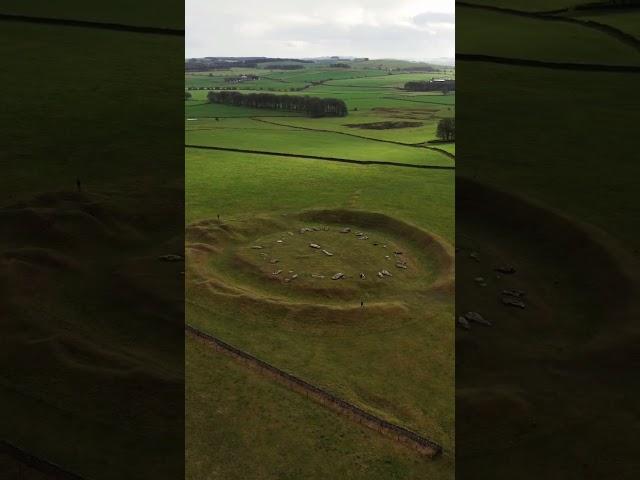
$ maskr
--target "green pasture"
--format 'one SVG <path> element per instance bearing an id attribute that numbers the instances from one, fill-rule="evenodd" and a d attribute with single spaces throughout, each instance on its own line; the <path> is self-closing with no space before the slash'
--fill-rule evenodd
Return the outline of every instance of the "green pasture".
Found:
<path id="1" fill-rule="evenodd" d="M 186 145 L 210 146 L 295 154 L 322 156 L 364 161 L 379 161 L 405 163 L 420 165 L 453 165 L 452 159 L 438 153 L 424 148 L 378 142 L 368 139 L 336 134 L 332 132 L 314 131 L 270 125 L 247 119 L 230 119 L 189 121 L 185 134 Z"/>
<path id="2" fill-rule="evenodd" d="M 419 73 L 394 73 L 390 75 L 386 75 L 364 78 L 354 79 L 350 78 L 346 79 L 338 79 L 326 82 L 326 85 L 337 86 L 373 87 L 403 88 L 405 82 L 414 81 L 427 81 L 433 78 L 451 78 L 452 74 L 440 72 L 421 72 Z"/>
<path id="3" fill-rule="evenodd" d="M 389 211 L 397 217 L 421 226 L 453 242 L 453 171 L 422 171 L 410 168 L 379 166 L 360 166 L 331 162 L 228 152 L 186 149 L 186 224 L 220 215 L 233 217 L 244 214 L 276 212 L 292 212 L 315 208 L 338 208 L 347 206 L 355 194 L 359 198 L 354 207 L 375 211 Z M 424 198 L 415 202 L 415 191 L 423 192 Z"/>
<path id="4" fill-rule="evenodd" d="M 305 223 L 296 216 L 305 210 L 334 209 L 376 212 L 419 227 L 453 243 L 454 171 L 346 164 L 337 162 L 186 148 L 186 225 L 218 218 L 235 242 L 220 238 L 226 253 L 201 258 L 195 250 L 189 250 L 187 319 L 192 324 L 283 369 L 323 387 L 381 417 L 419 432 L 445 445 L 445 458 L 418 466 L 413 452 L 389 444 L 385 457 L 390 469 L 379 470 L 376 449 L 387 441 L 370 431 L 371 439 L 364 444 L 353 437 L 358 427 L 285 389 L 220 357 L 217 361 L 231 364 L 236 376 L 203 372 L 217 355 L 189 341 L 187 359 L 194 384 L 187 391 L 188 410 L 187 477 L 196 478 L 209 468 L 226 475 L 236 464 L 216 454 L 208 455 L 208 446 L 222 435 L 233 439 L 223 450 L 225 457 L 239 457 L 240 442 L 243 446 L 242 458 L 261 456 L 260 465 L 245 461 L 244 478 L 267 478 L 277 470 L 282 478 L 318 478 L 337 454 L 357 455 L 363 462 L 338 462 L 327 471 L 344 478 L 450 478 L 453 453 L 453 306 L 448 296 L 425 293 L 422 287 L 438 277 L 440 263 L 397 233 L 372 226 L 368 232 L 380 242 L 401 250 L 415 263 L 406 273 L 392 264 L 394 276 L 382 281 L 370 265 L 388 262 L 381 247 L 360 245 L 355 237 L 328 232 L 322 242 L 337 253 L 307 258 L 306 239 L 285 235 L 279 261 L 283 278 L 294 268 L 301 278 L 274 282 L 262 255 L 271 250 L 253 250 L 247 242 L 274 244 L 284 229 L 295 235 Z M 411 164 L 454 166 L 452 158 L 429 149 L 380 141 L 415 144 L 434 139 L 438 119 L 454 114 L 455 95 L 418 94 L 397 89 L 410 80 L 431 78 L 421 73 L 387 73 L 377 67 L 367 69 L 355 68 L 346 71 L 317 66 L 293 71 L 266 71 L 269 78 L 241 85 L 245 93 L 261 89 L 306 86 L 305 91 L 284 93 L 343 99 L 351 112 L 344 118 L 314 118 L 263 109 L 253 109 L 206 103 L 206 91 L 192 91 L 193 98 L 185 103 L 185 138 L 187 144 Z M 367 280 L 359 283 L 350 277 L 337 287 L 330 278 L 314 279 L 311 273 L 336 269 L 345 268 L 367 271 Z M 250 300 L 223 297 L 198 284 L 209 277 L 233 290 L 240 286 Z M 238 427 L 234 418 L 242 411 L 261 408 L 264 413 L 248 428 Z M 380 130 L 348 126 L 379 123 L 419 122 L 418 126 Z M 246 378 L 261 390 L 248 404 L 244 399 L 244 388 L 236 378 Z M 207 429 L 212 401 L 226 414 L 216 418 L 218 431 Z M 293 407 L 299 424 L 289 427 L 282 423 L 279 414 Z M 323 447 L 313 438 L 299 442 L 300 434 L 311 430 L 320 436 Z M 366 299 L 369 310 L 352 310 L 360 296 Z M 266 444 L 246 442 L 251 434 L 270 439 Z M 254 223 L 272 226 L 247 237 Z M 305 314 L 286 311 L 307 308 L 314 320 L 304 320 Z M 281 307 L 260 304 L 265 299 L 281 303 Z M 365 458 L 361 452 L 367 444 L 372 448 Z M 403 69 L 407 62 L 388 62 Z M 221 391 L 215 381 L 228 386 Z M 317 448 L 316 454 L 302 453 Z"/>
<path id="5" fill-rule="evenodd" d="M 299 395 L 213 351 L 205 345 L 188 337 L 186 348 L 186 379 L 185 407 L 188 436 L 186 444 L 186 479 L 193 480 L 208 478 L 212 471 L 221 478 L 232 480 L 322 478 L 347 478 L 357 480 L 421 480 L 425 478 L 436 480 L 451 478 L 453 458 L 448 455 L 435 462 L 430 462 L 401 446 L 390 444 L 388 440 L 339 417 Z M 228 398 L 221 404 L 220 391 L 227 392 Z"/>
<path id="6" fill-rule="evenodd" d="M 453 414 L 451 410 L 453 342 L 452 306 L 448 299 L 431 299 L 428 309 L 416 310 L 406 322 L 380 318 L 374 323 L 367 321 L 350 325 L 331 324 L 329 317 L 312 326 L 292 318 L 286 319 L 269 311 L 259 312 L 241 303 L 217 300 L 191 284 L 188 289 L 187 316 L 190 322 L 284 369 L 325 387 L 383 417 L 415 429 L 444 443 L 447 449 L 452 449 Z M 285 222 L 284 214 L 292 215 L 306 209 L 341 208 L 380 212 L 416 225 L 450 240 L 453 236 L 453 173 L 449 171 L 417 171 L 396 167 L 346 165 L 329 162 L 310 163 L 305 160 L 188 149 L 186 171 L 187 223 L 202 219 L 221 217 L 231 229 L 252 222 L 254 218 L 271 215 Z M 245 281 L 243 272 L 223 269 L 223 277 L 230 281 Z M 218 275 L 225 265 L 212 260 L 203 269 Z M 410 305 L 420 305 L 420 295 L 409 292 L 404 300 Z"/>

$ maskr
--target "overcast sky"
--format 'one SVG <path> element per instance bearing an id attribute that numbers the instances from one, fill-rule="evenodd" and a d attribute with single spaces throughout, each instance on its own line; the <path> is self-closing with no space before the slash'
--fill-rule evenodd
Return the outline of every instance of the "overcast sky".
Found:
<path id="1" fill-rule="evenodd" d="M 455 54 L 455 5 L 453 0 L 186 0 L 186 57 L 221 56 L 317 57 L 334 55 L 379 58 L 395 58 L 420 60 L 446 57 L 453 58 Z"/>

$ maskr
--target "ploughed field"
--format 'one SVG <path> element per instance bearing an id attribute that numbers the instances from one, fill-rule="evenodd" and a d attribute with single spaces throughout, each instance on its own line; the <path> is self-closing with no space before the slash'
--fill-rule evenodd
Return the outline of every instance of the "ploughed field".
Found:
<path id="1" fill-rule="evenodd" d="M 349 78 L 322 83 L 292 94 L 341 98 L 348 104 L 349 116 L 337 118 L 311 118 L 270 111 L 204 103 L 206 91 L 192 91 L 194 98 L 185 102 L 186 144 L 271 152 L 264 154 L 186 148 L 187 252 L 186 282 L 188 323 L 278 368 L 326 390 L 372 414 L 434 440 L 444 447 L 444 455 L 434 461 L 329 410 L 188 337 L 187 342 L 187 478 L 199 478 L 206 469 L 215 469 L 223 478 L 323 478 L 453 478 L 453 427 L 453 212 L 454 162 L 450 155 L 426 147 L 435 137 L 437 119 L 453 115 L 454 94 L 414 94 L 397 88 L 407 78 L 428 78 L 439 75 L 352 70 Z M 369 165 L 297 158 L 296 154 L 362 161 L 372 160 L 413 165 L 447 166 L 449 171 L 386 165 Z M 333 72 L 315 67 L 306 69 L 310 79 L 327 77 Z M 304 71 L 284 72 L 305 83 Z M 364 78 L 381 84 L 357 86 Z M 238 470 L 232 458 L 242 458 L 242 470 Z M 224 443 L 225 455 L 217 454 L 219 445 Z"/>

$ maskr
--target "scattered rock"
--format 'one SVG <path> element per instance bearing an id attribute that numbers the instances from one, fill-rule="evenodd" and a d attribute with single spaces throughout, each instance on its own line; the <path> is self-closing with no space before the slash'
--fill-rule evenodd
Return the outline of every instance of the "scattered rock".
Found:
<path id="1" fill-rule="evenodd" d="M 283 242 L 283 240 L 277 240 L 277 244 L 278 243 L 282 244 Z"/>
<path id="2" fill-rule="evenodd" d="M 378 277 L 382 278 L 385 276 L 381 273 L 383 272 L 379 272 L 377 273 Z"/>
<path id="3" fill-rule="evenodd" d="M 463 316 L 459 316 L 457 320 L 458 327 L 459 326 L 467 330 L 470 330 L 471 327 L 467 319 Z"/>
<path id="4" fill-rule="evenodd" d="M 323 279 L 326 277 L 322 275 L 312 274 L 312 278 Z"/>
<path id="5" fill-rule="evenodd" d="M 399 268 L 403 269 L 407 269 L 408 267 L 406 263 L 398 262 L 397 264 L 396 262 L 396 267 Z"/>
<path id="6" fill-rule="evenodd" d="M 291 279 L 287 277 L 288 278 L 284 278 L 283 282 L 285 283 L 289 283 L 291 280 Z"/>
<path id="7" fill-rule="evenodd" d="M 320 245 L 314 243 L 310 243 L 309 245 L 310 247 L 315 249 L 319 249 L 321 248 Z"/>
<path id="8" fill-rule="evenodd" d="M 514 297 L 521 298 L 525 296 L 525 292 L 521 290 L 513 289 L 502 290 L 502 295 L 504 295 Z"/>
<path id="9" fill-rule="evenodd" d="M 158 260 L 168 262 L 172 262 L 183 261 L 184 257 L 180 255 L 170 254 L 166 254 L 168 255 L 162 255 L 158 257 Z"/>
<path id="10" fill-rule="evenodd" d="M 263 249 L 263 246 L 257 245 L 250 247 L 253 249 Z"/>
<path id="11" fill-rule="evenodd" d="M 274 272 L 273 271 L 272 275 L 277 276 L 281 274 L 282 272 L 282 270 L 278 270 Z"/>
<path id="12" fill-rule="evenodd" d="M 357 236 L 361 236 L 366 235 L 362 232 L 355 232 L 356 237 Z"/>
<path id="13" fill-rule="evenodd" d="M 365 279 L 365 273 L 360 273 L 360 279 Z"/>
<path id="14" fill-rule="evenodd" d="M 363 236 L 359 236 L 358 239 L 361 240 L 368 240 L 369 238 L 368 236 L 364 235 Z"/>
<path id="15" fill-rule="evenodd" d="M 504 274 L 513 274 L 517 271 L 516 270 L 513 266 L 506 266 L 504 267 L 499 267 L 494 269 L 496 272 Z"/>
<path id="16" fill-rule="evenodd" d="M 300 229 L 300 234 L 303 234 L 307 232 L 311 232 L 312 230 L 313 229 L 306 227 L 304 227 Z"/>
<path id="17" fill-rule="evenodd" d="M 526 307 L 524 302 L 518 298 L 510 296 L 503 296 L 501 299 L 503 304 L 509 306 L 511 306 L 523 309 Z"/>
<path id="18" fill-rule="evenodd" d="M 294 236 L 294 233 L 289 231 L 286 233 L 290 236 Z"/>
<path id="19" fill-rule="evenodd" d="M 276 264 L 279 263 L 279 259 L 271 259 L 269 262 L 272 264 Z"/>
<path id="20" fill-rule="evenodd" d="M 401 255 L 404 253 L 401 251 L 394 251 L 393 253 L 396 255 Z"/>
<path id="21" fill-rule="evenodd" d="M 341 228 L 340 233 L 347 233 L 351 232 L 351 229 L 347 227 L 346 227 L 342 229 Z"/>
<path id="22" fill-rule="evenodd" d="M 475 312 L 468 312 L 463 315 L 465 319 L 469 321 L 470 322 L 478 323 L 487 326 L 492 326 L 491 322 L 483 318 L 479 313 Z"/>
<path id="23" fill-rule="evenodd" d="M 333 256 L 333 254 L 328 251 L 323 249 L 322 251 L 325 255 L 329 256 Z"/>
<path id="24" fill-rule="evenodd" d="M 382 245 L 383 248 L 387 248 L 387 245 L 385 244 Z"/>
<path id="25" fill-rule="evenodd" d="M 388 276 L 390 277 L 393 275 L 387 270 L 381 270 L 381 272 L 384 276 Z"/>
<path id="26" fill-rule="evenodd" d="M 318 227 L 314 227 L 316 226 L 312 227 L 312 230 L 315 231 L 320 231 L 320 228 Z"/>
<path id="27" fill-rule="evenodd" d="M 293 270 L 289 270 L 289 272 L 287 272 L 292 274 L 295 272 Z"/>
<path id="28" fill-rule="evenodd" d="M 332 276 L 333 281 L 334 280 L 338 280 L 344 278 L 344 274 L 340 272 Z"/>
<path id="29" fill-rule="evenodd" d="M 482 277 L 477 277 L 473 280 L 477 283 L 484 283 L 485 281 L 486 280 Z"/>
<path id="30" fill-rule="evenodd" d="M 291 280 L 295 280 L 294 279 L 298 278 L 298 274 L 294 274 L 291 278 Z"/>

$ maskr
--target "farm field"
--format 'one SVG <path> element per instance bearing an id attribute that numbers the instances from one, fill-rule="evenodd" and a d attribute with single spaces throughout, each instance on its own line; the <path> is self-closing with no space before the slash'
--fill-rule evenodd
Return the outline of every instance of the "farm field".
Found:
<path id="1" fill-rule="evenodd" d="M 587 73 L 552 67 L 540 68 L 498 64 L 487 61 L 457 61 L 457 74 L 473 80 L 459 93 L 465 108 L 459 112 L 461 129 L 456 201 L 457 311 L 477 311 L 494 324 L 492 328 L 459 329 L 456 337 L 457 473 L 463 477 L 501 479 L 518 478 L 634 478 L 639 466 L 630 446 L 636 427 L 627 421 L 638 414 L 638 407 L 627 399 L 636 395 L 640 387 L 632 372 L 622 366 L 637 356 L 638 274 L 638 208 L 633 200 L 635 171 L 633 144 L 627 141 L 632 128 L 617 128 L 605 119 L 613 109 L 620 124 L 630 125 L 638 107 L 621 93 L 638 83 L 638 74 L 606 72 L 607 54 L 612 60 L 630 44 L 613 36 L 599 45 L 595 38 L 572 46 L 576 32 L 569 23 L 550 22 L 557 30 L 556 43 L 565 45 L 551 50 L 542 42 L 521 43 L 522 31 L 515 30 L 507 14 L 493 17 L 503 19 L 495 44 L 484 40 L 480 31 L 470 32 L 463 26 L 486 21 L 485 11 L 458 8 L 459 49 L 489 55 L 505 55 L 504 45 L 511 45 L 513 57 L 606 64 Z M 503 290 L 521 291 L 524 308 L 505 305 Z M 637 65 L 638 54 L 636 50 L 615 60 L 622 65 Z M 497 273 L 493 268 L 511 265 L 511 274 Z M 501 132 L 501 142 L 486 142 L 496 132 Z M 487 84 L 501 94 L 488 95 Z M 483 288 L 474 279 L 479 277 L 487 279 Z M 608 162 L 604 158 L 615 158 L 615 168 Z"/>
<path id="2" fill-rule="evenodd" d="M 426 436 L 444 447 L 443 457 L 431 460 L 378 434 L 324 408 L 194 340 L 187 340 L 187 478 L 200 478 L 204 468 L 215 469 L 223 478 L 235 478 L 234 463 L 224 459 L 243 457 L 243 478 L 322 478 L 327 475 L 343 478 L 452 479 L 455 449 L 453 405 L 453 301 L 454 173 L 453 144 L 446 144 L 450 155 L 424 147 L 426 142 L 434 139 L 438 119 L 453 116 L 455 95 L 413 94 L 397 88 L 398 80 L 358 87 L 354 78 L 312 86 L 297 94 L 344 99 L 350 111 L 346 117 L 311 118 L 266 110 L 205 103 L 200 90 L 185 102 L 186 144 L 273 152 L 273 156 L 186 147 L 187 323 L 335 395 L 380 418 Z M 278 153 L 445 167 L 450 169 L 435 170 L 388 165 L 363 165 L 282 156 Z M 422 104 L 381 97 L 380 90 L 402 98 L 438 98 L 442 103 Z M 223 438 L 233 438 L 219 455 L 209 449 Z M 238 424 L 248 411 L 260 411 L 246 428 Z M 432 77 L 414 73 L 388 76 L 414 80 Z M 309 68 L 309 78 L 297 72 L 300 82 L 319 77 Z M 213 403 L 223 415 L 208 410 Z"/>
<path id="3" fill-rule="evenodd" d="M 186 378 L 186 403 L 187 429 L 192 432 L 186 451 L 186 461 L 189 466 L 188 478 L 204 478 L 214 472 L 222 478 L 231 480 L 251 478 L 347 478 L 367 480 L 372 478 L 443 479 L 451 478 L 452 458 L 441 459 L 434 465 L 402 446 L 398 446 L 348 421 L 336 422 L 335 414 L 324 410 L 295 393 L 211 350 L 193 339 L 187 339 Z M 250 454 L 259 455 L 260 467 L 237 453 L 239 449 L 245 449 L 248 444 Z M 231 398 L 220 405 L 220 390 L 227 392 Z M 242 425 L 228 420 L 243 417 Z M 248 463 L 251 469 L 251 477 L 246 474 Z M 211 404 L 218 404 L 220 408 L 210 409 Z"/>

